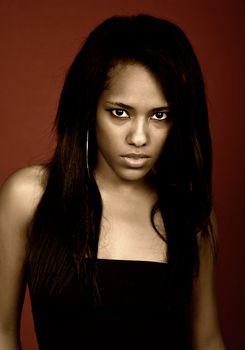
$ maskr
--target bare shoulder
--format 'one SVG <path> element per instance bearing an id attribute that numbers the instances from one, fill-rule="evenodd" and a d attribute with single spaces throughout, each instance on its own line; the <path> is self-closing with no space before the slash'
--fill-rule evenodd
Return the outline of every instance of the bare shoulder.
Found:
<path id="1" fill-rule="evenodd" d="M 29 188 L 29 189 L 33 186 L 41 186 L 41 187 L 45 186 L 45 182 L 47 175 L 47 169 L 45 166 L 41 165 L 31 165 L 33 166 L 29 166 L 22 168 L 18 169 L 12 173 L 6 178 L 1 187 L 1 189 L 5 187 L 10 188 L 14 187 L 16 189 L 18 188 L 23 190 L 25 187 L 25 189 Z"/>
<path id="2" fill-rule="evenodd" d="M 25 221 L 27 222 L 31 218 L 38 203 L 44 191 L 46 184 L 48 174 L 47 169 L 43 166 L 39 165 L 35 165 L 19 169 L 14 172 L 7 177 L 1 186 L 0 191 L 0 219 L 4 217 L 5 219 L 9 218 L 13 215 L 15 215 L 16 220 Z"/>
<path id="3" fill-rule="evenodd" d="M 28 240 L 28 229 L 36 207 L 43 193 L 47 176 L 47 172 L 45 168 L 41 166 L 31 166 L 17 170 L 7 177 L 0 188 L 0 338 L 2 333 L 18 336 L 22 302 L 23 304 L 26 283 L 25 274 L 25 269 L 26 255 Z M 2 343 L 0 339 L 0 348 Z"/>

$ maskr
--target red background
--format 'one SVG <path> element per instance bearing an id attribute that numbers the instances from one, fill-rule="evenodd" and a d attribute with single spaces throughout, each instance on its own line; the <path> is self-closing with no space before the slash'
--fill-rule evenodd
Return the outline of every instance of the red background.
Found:
<path id="1" fill-rule="evenodd" d="M 85 37 L 100 21 L 113 14 L 132 14 L 142 12 L 164 17 L 179 24 L 190 38 L 202 66 L 207 89 L 214 154 L 214 205 L 218 219 L 220 239 L 220 248 L 216 279 L 218 304 L 222 329 L 228 349 L 240 350 L 245 349 L 244 322 L 245 307 L 244 248 L 245 243 L 243 222 L 244 210 L 244 161 L 243 150 L 245 149 L 243 101 L 244 83 L 244 22 L 245 8 L 243 0 L 130 0 L 85 1 L 67 0 L 44 0 L 40 1 L 24 0 L 0 0 L 0 121 L 0 183 L 10 173 L 17 168 L 45 160 L 51 154 L 54 143 L 51 130 L 60 91 L 66 70 Z M 33 327 L 29 297 L 27 293 L 24 306 L 21 333 L 24 350 L 37 350 Z"/>

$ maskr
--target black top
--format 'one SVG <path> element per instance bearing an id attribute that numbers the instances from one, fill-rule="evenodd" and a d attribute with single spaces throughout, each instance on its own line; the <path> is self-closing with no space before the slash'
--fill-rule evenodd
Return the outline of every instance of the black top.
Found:
<path id="1" fill-rule="evenodd" d="M 107 349 L 139 349 L 188 350 L 192 349 L 188 343 L 188 327 L 186 307 L 180 303 L 173 305 L 171 301 L 171 291 L 169 287 L 169 269 L 167 264 L 154 262 L 115 260 L 98 259 L 98 280 L 101 297 L 101 306 L 93 306 L 87 293 L 79 287 L 78 281 L 75 276 L 59 296 L 49 296 L 45 293 L 33 294 L 30 288 L 30 292 L 35 329 L 38 343 L 41 350 L 78 349 L 97 349 L 101 347 Z"/>

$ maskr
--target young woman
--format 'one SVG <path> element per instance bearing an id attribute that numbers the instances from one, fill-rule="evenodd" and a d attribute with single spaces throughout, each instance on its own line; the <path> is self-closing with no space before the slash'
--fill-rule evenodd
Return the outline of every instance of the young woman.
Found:
<path id="1" fill-rule="evenodd" d="M 211 144 L 204 84 L 199 63 L 188 39 L 179 27 L 165 20 L 146 15 L 108 18 L 91 32 L 71 66 L 62 91 L 56 119 L 57 145 L 52 161 L 45 165 L 37 165 L 18 170 L 6 179 L 0 193 L 0 349 L 5 350 L 20 349 L 19 327 L 21 311 L 26 285 L 29 286 L 36 333 L 40 349 L 85 349 L 100 346 L 109 349 L 139 349 L 143 347 L 169 349 L 224 350 L 216 307 L 213 277 L 215 258 L 215 228 L 212 204 L 211 167 Z"/>

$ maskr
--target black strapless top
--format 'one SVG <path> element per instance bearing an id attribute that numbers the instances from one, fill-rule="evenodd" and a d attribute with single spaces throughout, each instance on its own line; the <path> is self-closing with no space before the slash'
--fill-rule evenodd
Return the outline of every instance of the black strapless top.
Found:
<path id="1" fill-rule="evenodd" d="M 174 305 L 170 304 L 171 291 L 168 284 L 169 276 L 168 264 L 153 262 L 98 259 L 98 280 L 101 297 L 101 306 L 94 306 L 89 302 L 87 294 L 81 289 L 75 276 L 59 296 L 48 296 L 43 293 L 35 294 L 30 290 L 34 323 L 38 343 L 41 350 L 68 350 L 97 349 L 101 347 L 107 349 L 143 349 L 182 350 L 191 350 L 188 340 L 188 325 L 185 305 Z"/>

